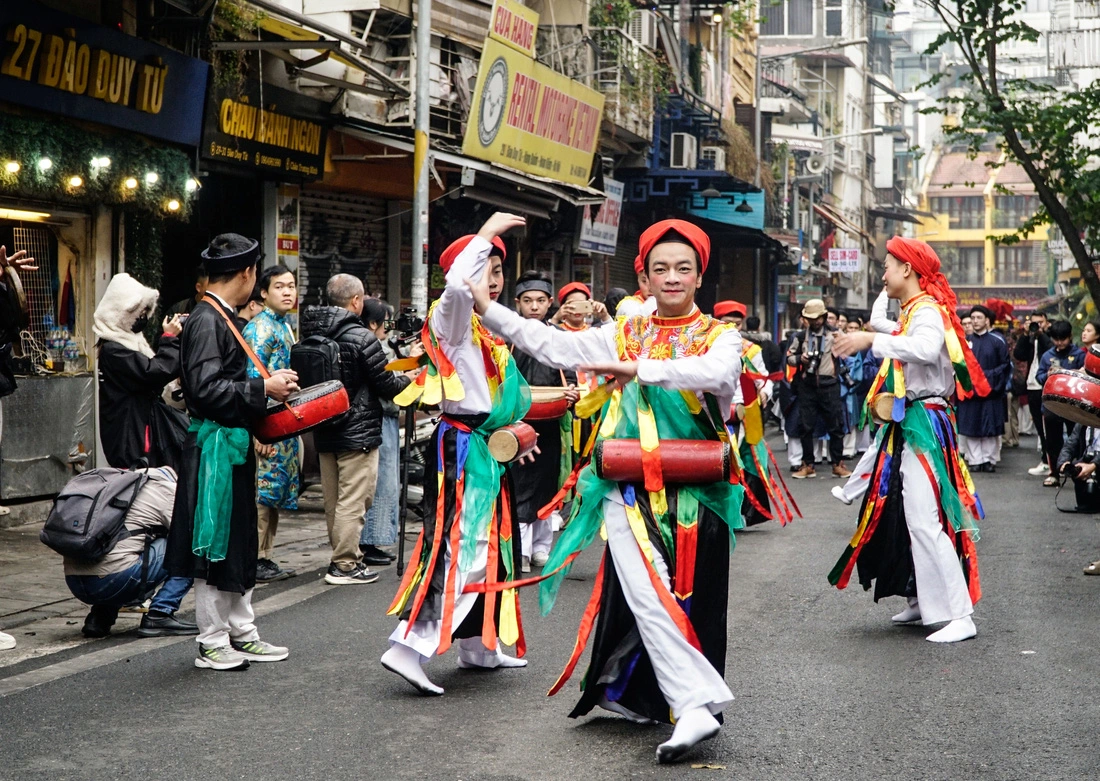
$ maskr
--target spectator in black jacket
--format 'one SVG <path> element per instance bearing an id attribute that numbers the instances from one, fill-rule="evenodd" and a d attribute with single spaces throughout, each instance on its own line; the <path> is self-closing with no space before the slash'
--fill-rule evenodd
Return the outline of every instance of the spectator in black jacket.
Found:
<path id="1" fill-rule="evenodd" d="M 1057 467 L 1060 473 L 1072 478 L 1075 490 L 1077 511 L 1091 513 L 1100 512 L 1100 489 L 1097 482 L 1097 469 L 1100 462 L 1100 429 L 1076 424 L 1065 441 L 1057 459 Z M 1085 568 L 1086 574 L 1100 574 L 1100 560 Z"/>
<path id="2" fill-rule="evenodd" d="M 1028 470 L 1030 475 L 1045 476 L 1050 474 L 1050 466 L 1045 456 L 1047 452 L 1046 436 L 1043 421 L 1041 393 L 1042 385 L 1038 382 L 1037 377 L 1041 356 L 1054 346 L 1047 332 L 1051 324 L 1043 313 L 1031 313 L 1027 331 L 1018 339 L 1012 355 L 1014 360 L 1025 362 L 1028 367 L 1025 388 L 1027 394 L 1028 406 L 1040 443 L 1041 461 L 1039 465 Z"/>
<path id="3" fill-rule="evenodd" d="M 180 374 L 180 334 L 182 327 L 180 314 L 164 319 L 157 351 L 153 351 L 144 334 L 150 315 L 155 311 L 158 292 L 143 285 L 125 272 L 113 276 L 94 314 L 94 332 L 97 337 L 100 428 L 100 440 L 108 463 L 115 468 L 133 468 L 143 458 L 149 466 L 170 466 L 178 469 L 180 449 L 188 424 L 185 413 L 168 407 L 162 397 L 165 387 Z"/>
<path id="4" fill-rule="evenodd" d="M 352 405 L 347 413 L 314 431 L 314 443 L 319 454 L 326 519 L 333 553 L 325 581 L 334 585 L 368 583 L 376 581 L 379 574 L 368 569 L 362 560 L 363 554 L 359 547 L 364 515 L 373 503 L 379 466 L 379 448 L 382 443 L 382 399 L 392 399 L 410 382 L 404 376 L 385 370 L 388 360 L 379 340 L 360 320 L 365 300 L 365 290 L 362 281 L 348 274 L 337 274 L 329 280 L 326 290 L 329 306 L 305 308 L 302 320 L 302 337 L 323 336 L 338 342 L 341 358 L 341 377 Z"/>

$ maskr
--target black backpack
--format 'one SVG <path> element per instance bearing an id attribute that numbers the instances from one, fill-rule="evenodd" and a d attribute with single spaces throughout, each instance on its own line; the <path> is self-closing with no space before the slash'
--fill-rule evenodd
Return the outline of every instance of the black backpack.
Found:
<path id="1" fill-rule="evenodd" d="M 126 515 L 148 478 L 144 471 L 128 471 L 108 467 L 89 470 L 72 478 L 57 497 L 40 535 L 41 542 L 62 555 L 89 562 L 97 561 L 113 549 L 118 542 L 133 535 L 125 526 Z"/>
<path id="2" fill-rule="evenodd" d="M 291 369 L 298 374 L 298 385 L 303 388 L 334 380 L 342 381 L 340 346 L 337 339 L 359 324 L 352 322 L 344 325 L 332 338 L 321 335 L 312 335 L 292 346 L 291 353 Z"/>

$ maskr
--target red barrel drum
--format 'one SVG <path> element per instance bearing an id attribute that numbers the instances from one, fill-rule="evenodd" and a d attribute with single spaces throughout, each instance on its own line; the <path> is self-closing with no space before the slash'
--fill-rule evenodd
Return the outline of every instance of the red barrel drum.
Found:
<path id="1" fill-rule="evenodd" d="M 702 484 L 729 481 L 732 458 L 730 445 L 721 441 L 699 440 L 661 440 L 659 448 L 663 477 L 667 484 Z M 641 445 L 638 439 L 608 439 L 596 444 L 594 456 L 597 473 L 601 478 L 618 482 L 644 482 Z"/>
<path id="2" fill-rule="evenodd" d="M 1042 397 L 1045 409 L 1058 416 L 1070 421 L 1092 427 L 1100 427 L 1100 379 L 1084 372 L 1068 370 L 1056 370 L 1049 375 L 1044 385 Z"/>
<path id="3" fill-rule="evenodd" d="M 537 432 L 528 424 L 521 421 L 495 430 L 488 439 L 488 448 L 494 459 L 502 463 L 509 463 L 530 453 L 536 445 L 538 437 Z"/>
<path id="4" fill-rule="evenodd" d="M 266 414 L 254 427 L 253 434 L 261 443 L 268 444 L 295 437 L 340 415 L 349 410 L 349 399 L 345 388 L 338 379 L 303 388 L 292 394 L 285 403 L 269 401 Z"/>

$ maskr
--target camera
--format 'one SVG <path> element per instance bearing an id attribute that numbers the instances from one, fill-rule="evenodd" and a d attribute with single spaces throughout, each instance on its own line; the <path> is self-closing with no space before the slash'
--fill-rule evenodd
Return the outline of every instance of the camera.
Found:
<path id="1" fill-rule="evenodd" d="M 414 307 L 410 306 L 404 306 L 394 325 L 393 332 L 389 340 L 389 344 L 399 357 L 407 357 L 408 348 L 418 340 L 424 324 L 424 319 L 418 316 Z"/>
<path id="2" fill-rule="evenodd" d="M 807 358 L 806 369 L 806 373 L 816 375 L 819 369 L 822 355 L 821 350 L 815 350 L 811 351 L 805 351 L 805 357 Z"/>
<path id="3" fill-rule="evenodd" d="M 1036 334 L 1040 329 L 1039 323 L 1035 322 L 1031 322 L 1028 327 L 1029 334 Z"/>
<path id="4" fill-rule="evenodd" d="M 851 377 L 850 369 L 845 361 L 841 360 L 837 360 L 836 363 L 838 375 L 841 382 L 847 389 L 852 389 L 859 383 Z"/>

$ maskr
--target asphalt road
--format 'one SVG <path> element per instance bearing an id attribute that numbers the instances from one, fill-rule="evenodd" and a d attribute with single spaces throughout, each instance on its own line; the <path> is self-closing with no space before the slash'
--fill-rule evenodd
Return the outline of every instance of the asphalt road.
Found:
<path id="1" fill-rule="evenodd" d="M 1000 472 L 976 477 L 988 515 L 978 549 L 985 597 L 976 609 L 977 639 L 947 648 L 923 641 L 929 630 L 891 626 L 900 598 L 878 605 L 856 585 L 838 593 L 824 578 L 853 530 L 855 511 L 829 498 L 832 478 L 792 483 L 806 517 L 783 529 L 771 523 L 739 535 L 732 563 L 727 679 L 736 696 L 721 734 L 674 767 L 656 766 L 653 748 L 669 734 L 669 727 L 637 727 L 613 716 L 568 720 L 579 676 L 557 697 L 544 696 L 568 655 L 598 560 L 595 548 L 580 558 L 553 614 L 538 617 L 534 592 L 525 595 L 529 668 L 485 673 L 457 670 L 453 652 L 432 662 L 428 674 L 448 691 L 443 698 L 423 699 L 377 663 L 393 624 L 383 613 L 396 585 L 396 573 L 387 571 L 375 586 L 323 587 L 312 572 L 271 598 L 292 603 L 258 622 L 265 638 L 292 647 L 290 660 L 233 674 L 196 670 L 191 641 L 153 647 L 148 641 L 117 639 L 102 647 L 122 658 L 0 698 L 0 779 L 473 779 L 477 780 L 675 778 L 797 779 L 1074 779 L 1094 776 L 1100 755 L 1097 659 L 1100 579 L 1082 576 L 1081 567 L 1100 553 L 1095 517 L 1060 514 L 1053 507 L 1054 492 L 1024 472 L 1037 461 L 1031 450 L 1008 451 Z M 48 678 L 93 659 L 87 648 L 38 667 L 36 674 Z M 2 675 L 30 674 L 19 664 Z"/>

